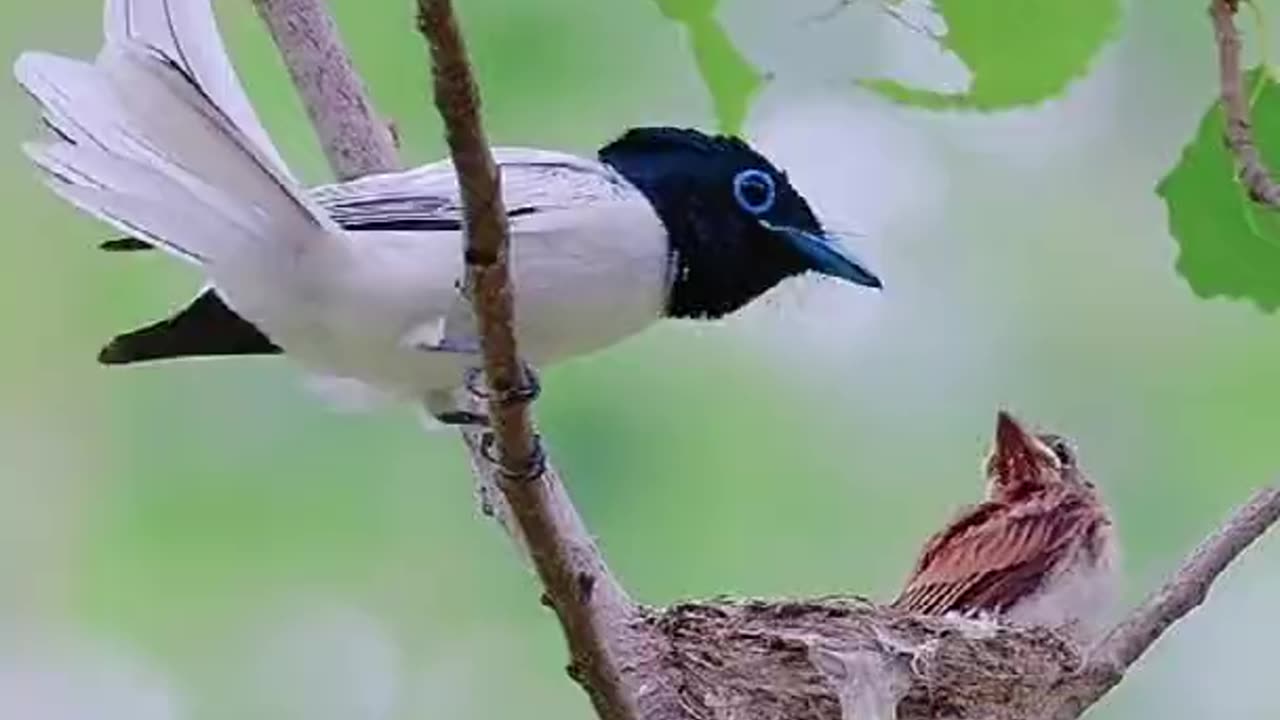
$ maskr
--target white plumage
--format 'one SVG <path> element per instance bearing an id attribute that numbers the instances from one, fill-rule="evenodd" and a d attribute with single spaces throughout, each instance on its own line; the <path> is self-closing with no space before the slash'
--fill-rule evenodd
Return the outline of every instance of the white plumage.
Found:
<path id="1" fill-rule="evenodd" d="M 470 311 L 458 291 L 462 277 L 462 235 L 457 229 L 344 231 L 341 226 L 395 227 L 399 225 L 460 225 L 459 189 L 450 162 L 306 191 L 294 182 L 255 115 L 227 60 L 208 0 L 108 0 L 104 48 L 93 64 L 42 53 L 25 53 L 14 67 L 18 79 L 40 105 L 56 139 L 26 147 L 52 189 L 79 208 L 198 267 L 225 302 L 313 372 L 373 385 L 385 393 L 439 405 L 475 361 Z M 668 242 L 663 225 L 643 195 L 606 165 L 559 153 L 513 148 L 494 152 L 503 174 L 504 200 L 513 213 L 511 228 L 518 333 L 523 353 L 535 365 L 600 348 L 638 331 L 661 316 L 667 286 Z"/>
<path id="2" fill-rule="evenodd" d="M 307 190 L 296 184 L 252 109 L 227 57 L 209 0 L 106 0 L 104 46 L 93 63 L 33 51 L 19 57 L 14 73 L 40 107 L 52 137 L 26 148 L 54 192 L 132 238 L 107 244 L 109 249 L 137 249 L 137 241 L 165 250 L 198 268 L 208 284 L 184 309 L 164 320 L 116 337 L 98 357 L 106 365 L 177 358 L 284 352 L 320 378 L 312 385 L 341 389 L 341 395 L 388 396 L 420 402 L 439 418 L 468 423 L 476 418 L 453 412 L 452 394 L 479 357 L 470 307 L 461 295 L 463 222 L 458 180 L 449 162 Z M 537 366 L 608 346 L 665 317 L 715 319 L 734 312 L 787 278 L 812 271 L 878 289 L 881 281 L 827 232 L 786 175 L 742 140 L 681 127 L 632 128 L 598 151 L 599 162 L 555 152 L 518 148 L 495 149 L 510 226 L 516 331 L 524 358 Z"/>

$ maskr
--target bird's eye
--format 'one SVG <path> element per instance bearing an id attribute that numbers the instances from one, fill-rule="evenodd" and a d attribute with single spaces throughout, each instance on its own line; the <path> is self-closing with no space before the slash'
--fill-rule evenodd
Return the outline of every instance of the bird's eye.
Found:
<path id="1" fill-rule="evenodd" d="M 1059 461 L 1064 466 L 1071 466 L 1074 462 L 1074 455 L 1069 443 L 1061 439 L 1056 439 L 1049 445 Z"/>
<path id="2" fill-rule="evenodd" d="M 774 179 L 767 173 L 758 169 L 748 169 L 740 172 L 734 177 L 733 184 L 734 197 L 741 208 L 754 215 L 761 215 L 768 212 L 773 207 L 776 197 L 776 188 Z"/>

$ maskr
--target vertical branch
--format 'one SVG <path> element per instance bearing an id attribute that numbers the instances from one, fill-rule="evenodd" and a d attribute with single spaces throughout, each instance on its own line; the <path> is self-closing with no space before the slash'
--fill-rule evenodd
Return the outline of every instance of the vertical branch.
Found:
<path id="1" fill-rule="evenodd" d="M 519 358 L 515 336 L 513 292 L 509 263 L 509 233 L 498 173 L 482 127 L 479 95 L 450 0 L 419 0 L 419 29 L 427 40 L 431 55 L 435 104 L 442 118 L 462 194 L 467 233 L 465 254 L 469 292 L 477 320 L 489 394 L 488 408 L 501 463 L 498 484 L 546 591 L 544 596 L 560 618 L 572 656 L 570 673 L 587 690 L 599 715 L 607 720 L 633 720 L 638 717 L 633 699 L 623 677 L 626 636 L 636 610 L 610 572 L 554 470 L 542 460 L 528 406 L 530 398 L 518 394 L 530 381 Z"/>
<path id="2" fill-rule="evenodd" d="M 353 68 L 333 20 L 321 0 L 254 0 L 254 4 L 267 26 L 288 68 L 293 81 L 301 96 L 329 163 L 340 180 L 348 180 L 370 174 L 398 170 L 399 164 L 391 129 L 377 118 L 363 84 Z"/>
<path id="3" fill-rule="evenodd" d="M 1237 159 L 1239 178 L 1253 200 L 1274 207 L 1280 207 L 1280 186 L 1272 177 L 1253 138 L 1250 107 L 1242 87 L 1242 72 L 1240 60 L 1241 42 L 1234 20 L 1239 0 L 1210 0 L 1209 12 L 1213 26 L 1218 50 L 1220 94 L 1225 120 L 1225 132 L 1227 145 Z"/>
<path id="4" fill-rule="evenodd" d="M 509 232 L 500 186 L 501 181 L 481 124 L 478 92 L 471 74 L 465 47 L 449 2 L 420 2 L 419 29 L 428 40 L 432 62 L 433 92 L 436 108 L 444 120 L 446 137 L 461 190 L 466 236 L 467 287 L 474 307 L 483 354 L 485 375 L 490 388 L 489 413 L 502 463 L 512 474 L 530 471 L 538 453 L 527 402 L 503 402 L 530 382 L 518 357 L 514 329 L 514 309 L 509 264 Z"/>
<path id="5" fill-rule="evenodd" d="M 477 432 L 463 433 L 477 474 L 483 474 L 481 485 L 498 485 L 546 590 L 544 599 L 555 609 L 565 633 L 571 654 L 570 674 L 584 687 L 601 717 L 607 720 L 637 720 L 624 672 L 635 672 L 641 650 L 653 653 L 651 644 L 643 649 L 632 643 L 637 610 L 613 576 L 553 468 L 547 463 L 541 476 L 517 480 L 536 465 L 537 444 L 526 402 L 501 402 L 528 381 L 518 360 L 512 322 L 512 294 L 507 261 L 507 227 L 500 194 L 499 178 L 479 122 L 478 97 L 450 3 L 420 0 L 420 27 L 432 45 L 437 105 L 446 121 L 449 142 L 462 189 L 468 234 L 468 283 L 482 334 L 486 376 L 491 389 L 490 410 L 500 455 L 508 470 L 498 473 L 484 457 Z M 399 167 L 390 131 L 378 121 L 322 0 L 254 0 L 283 56 L 336 175 L 346 179 Z"/>

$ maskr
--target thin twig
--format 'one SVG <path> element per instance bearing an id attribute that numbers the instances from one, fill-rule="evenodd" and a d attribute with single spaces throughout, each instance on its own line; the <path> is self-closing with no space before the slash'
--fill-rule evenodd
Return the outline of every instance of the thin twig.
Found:
<path id="1" fill-rule="evenodd" d="M 329 163 L 340 180 L 348 180 L 370 174 L 399 170 L 395 140 L 389 126 L 377 118 L 363 84 L 353 68 L 334 21 L 321 0 L 253 0 L 256 8 L 268 27 L 303 101 Z"/>
<path id="2" fill-rule="evenodd" d="M 1240 554 L 1280 519 L 1280 484 L 1260 491 L 1234 513 L 1231 518 L 1194 550 L 1175 574 L 1128 617 L 1109 632 L 1090 653 L 1090 660 L 1072 687 L 1064 689 L 1065 701 L 1056 717 L 1064 719 L 1076 717 L 1096 702 L 1123 679 L 1124 673 L 1175 623 L 1204 602 L 1213 583 Z"/>
<path id="3" fill-rule="evenodd" d="M 518 401 L 504 400 L 529 382 L 519 358 L 514 330 L 514 306 L 509 264 L 509 238 L 498 173 L 482 127 L 479 95 L 450 0 L 419 0 L 419 29 L 429 44 L 432 61 L 435 103 L 442 118 L 461 189 L 467 232 L 465 257 L 468 271 L 468 290 L 475 310 L 489 392 L 488 409 L 503 471 L 498 483 L 546 590 L 547 597 L 560 618 L 572 655 L 571 673 L 589 693 L 599 715 L 607 720 L 635 720 L 638 716 L 624 679 L 620 648 L 634 609 L 613 577 L 553 470 L 540 466 L 539 450 L 526 399 Z"/>
<path id="4" fill-rule="evenodd" d="M 505 402 L 501 401 L 530 382 L 518 357 L 514 329 L 514 307 L 508 255 L 509 235 L 499 176 L 481 124 L 478 91 L 473 80 L 463 40 L 452 13 L 451 2 L 420 2 L 419 29 L 428 41 L 431 53 L 434 103 L 444 122 L 447 141 L 461 190 L 466 236 L 467 288 L 473 303 L 482 348 L 486 381 L 490 388 L 488 408 L 501 462 L 512 475 L 531 471 L 538 452 L 527 402 Z"/>
<path id="5" fill-rule="evenodd" d="M 1225 133 L 1227 145 L 1235 156 L 1239 167 L 1239 179 L 1253 200 L 1280 209 L 1280 185 L 1274 180 L 1253 139 L 1250 108 L 1242 88 L 1241 51 L 1241 39 L 1234 20 L 1239 0 L 1210 0 L 1209 13 L 1213 24 L 1218 53 L 1220 76 L 1220 95 L 1225 117 Z"/>
<path id="6" fill-rule="evenodd" d="M 1205 601 L 1211 584 L 1248 546 L 1264 534 L 1280 517 L 1280 485 L 1260 491 L 1236 512 L 1227 523 L 1206 540 L 1190 555 L 1177 575 L 1151 597 L 1127 620 L 1111 632 L 1099 646 L 1097 654 L 1119 665 L 1128 666 L 1137 660 L 1173 622 L 1189 613 Z"/>

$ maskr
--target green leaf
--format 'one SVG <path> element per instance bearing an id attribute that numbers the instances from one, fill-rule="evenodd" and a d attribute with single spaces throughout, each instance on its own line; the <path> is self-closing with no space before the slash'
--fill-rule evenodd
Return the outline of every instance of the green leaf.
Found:
<path id="1" fill-rule="evenodd" d="M 715 17 L 717 0 L 655 0 L 664 16 L 684 25 L 689 34 L 699 72 L 711 95 L 718 124 L 723 133 L 736 134 L 740 132 L 751 102 L 765 81 L 762 74 L 753 67 L 733 44 Z"/>
<path id="2" fill-rule="evenodd" d="M 971 109 L 992 111 L 1037 103 L 1062 93 L 1071 82 L 1085 73 L 1090 62 L 1117 28 L 1121 10 L 1119 0 L 936 0 L 935 7 L 947 24 L 947 32 L 939 42 L 958 57 L 971 72 L 970 88 L 963 93 L 946 93 L 908 87 L 888 79 L 864 81 L 864 85 L 897 102 L 930 109 Z"/>
<path id="3" fill-rule="evenodd" d="M 1198 297 L 1206 298 L 1222 296 L 1249 300 L 1268 313 L 1280 308 L 1280 214 L 1251 200 L 1237 178 L 1235 161 L 1224 141 L 1225 119 L 1219 103 L 1215 102 L 1205 115 L 1194 140 L 1183 151 L 1180 161 L 1158 184 L 1155 191 L 1166 203 L 1170 230 L 1181 250 L 1176 267 Z M 1251 111 L 1255 140 L 1269 169 L 1280 167 L 1280 87 L 1258 67 L 1247 74 L 1245 88 L 1258 88 Z"/>

